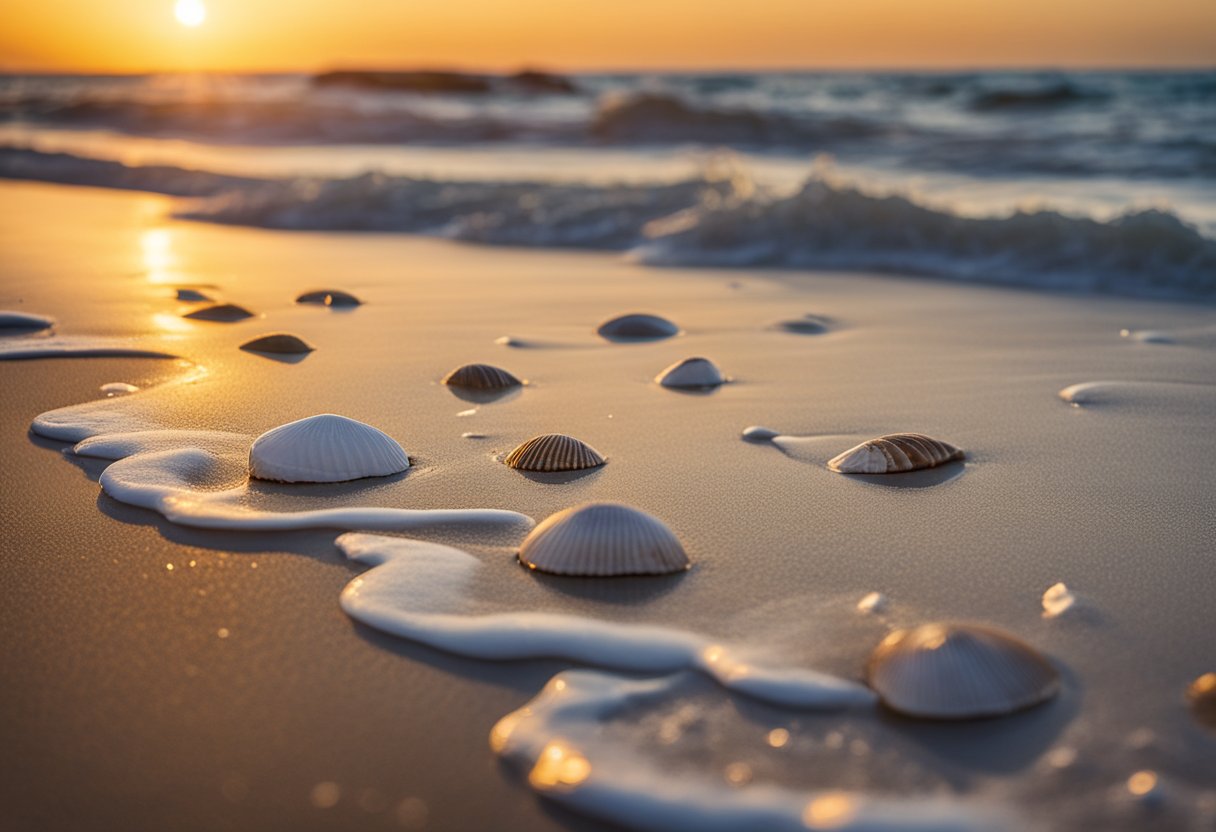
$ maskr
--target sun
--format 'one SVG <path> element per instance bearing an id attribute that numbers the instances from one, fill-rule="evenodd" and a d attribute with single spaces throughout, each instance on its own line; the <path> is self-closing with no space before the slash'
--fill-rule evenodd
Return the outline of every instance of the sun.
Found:
<path id="1" fill-rule="evenodd" d="M 187 27 L 196 27 L 202 24 L 206 17 L 206 8 L 202 0 L 177 0 L 175 7 L 175 15 L 178 22 Z"/>

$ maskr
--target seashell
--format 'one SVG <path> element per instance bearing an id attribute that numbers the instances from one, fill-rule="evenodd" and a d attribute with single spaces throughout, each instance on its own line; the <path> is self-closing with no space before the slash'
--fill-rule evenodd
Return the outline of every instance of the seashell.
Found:
<path id="1" fill-rule="evenodd" d="M 351 307 L 361 305 L 361 301 L 356 296 L 340 290 L 330 289 L 323 289 L 310 291 L 300 295 L 296 298 L 296 302 L 302 304 L 310 304 L 334 307 Z"/>
<path id="2" fill-rule="evenodd" d="M 467 364 L 454 369 L 443 378 L 442 383 L 447 385 L 487 391 L 502 390 L 521 385 L 521 381 L 509 372 L 494 366 L 485 364 Z"/>
<path id="3" fill-rule="evenodd" d="M 842 453 L 828 462 L 828 468 L 833 471 L 848 474 L 877 474 L 906 472 L 929 468 L 965 458 L 964 452 L 957 447 L 921 434 L 903 433 L 886 435 L 863 443 Z"/>
<path id="4" fill-rule="evenodd" d="M 315 351 L 314 347 L 295 335 L 284 333 L 273 333 L 248 341 L 239 348 L 248 351 L 278 354 L 300 354 Z"/>
<path id="5" fill-rule="evenodd" d="M 410 467 L 408 456 L 397 442 L 376 428 L 348 418 L 324 413 L 276 427 L 254 440 L 249 453 L 250 476 L 260 479 L 287 482 L 341 482 L 369 477 L 386 476 L 404 471 Z"/>
<path id="6" fill-rule="evenodd" d="M 891 632 L 874 651 L 867 666 L 867 681 L 888 708 L 909 716 L 939 719 L 964 719 L 1002 715 L 1033 706 L 1054 696 L 1059 687 L 1059 676 L 1052 664 L 1036 650 L 1009 634 L 985 626 L 945 623 L 933 623 Z"/>
<path id="7" fill-rule="evenodd" d="M 795 334 L 813 335 L 825 333 L 830 329 L 831 321 L 825 318 L 809 314 L 801 318 L 783 321 L 773 325 L 776 329 Z"/>
<path id="8" fill-rule="evenodd" d="M 1077 601 L 1076 595 L 1062 582 L 1058 582 L 1047 589 L 1042 596 L 1043 617 L 1048 618 L 1053 618 L 1061 615 L 1073 608 Z"/>
<path id="9" fill-rule="evenodd" d="M 743 439 L 755 442 L 764 442 L 769 441 L 780 435 L 780 432 L 763 426 L 749 426 L 742 431 L 741 435 Z"/>
<path id="10" fill-rule="evenodd" d="M 253 317 L 253 313 L 239 305 L 227 304 L 216 304 L 187 313 L 184 317 L 192 319 L 221 322 L 233 322 Z"/>
<path id="11" fill-rule="evenodd" d="M 699 357 L 685 359 L 669 366 L 656 377 L 655 381 L 664 387 L 680 389 L 702 389 L 716 387 L 726 382 L 719 369 L 712 361 Z"/>
<path id="12" fill-rule="evenodd" d="M 205 302 L 213 300 L 208 295 L 195 289 L 187 288 L 180 288 L 176 290 L 176 299 L 180 301 L 191 302 Z"/>
<path id="13" fill-rule="evenodd" d="M 581 470 L 597 467 L 606 463 L 606 459 L 596 450 L 582 441 L 563 434 L 545 434 L 531 438 L 514 449 L 503 460 L 509 467 L 519 470 L 549 472 Z"/>
<path id="14" fill-rule="evenodd" d="M 870 614 L 878 614 L 884 612 L 888 605 L 888 601 L 885 595 L 876 591 L 872 591 L 867 594 L 857 603 L 856 608 L 859 612 Z"/>
<path id="15" fill-rule="evenodd" d="M 45 329 L 51 327 L 54 323 L 53 319 L 45 316 L 34 314 L 11 311 L 0 311 L 0 329 Z"/>
<path id="16" fill-rule="evenodd" d="M 613 318 L 601 324 L 597 329 L 597 334 L 609 339 L 659 339 L 673 336 L 679 334 L 679 328 L 669 320 L 658 316 L 647 314 L 628 314 Z"/>
<path id="17" fill-rule="evenodd" d="M 99 389 L 109 397 L 131 394 L 140 390 L 137 386 L 128 383 L 120 382 L 103 383 Z"/>
<path id="18" fill-rule="evenodd" d="M 1197 721 L 1209 728 L 1216 730 L 1216 671 L 1199 676 L 1187 689 L 1187 697 Z"/>
<path id="19" fill-rule="evenodd" d="M 591 576 L 655 575 L 681 572 L 690 568 L 690 562 L 679 540 L 659 519 L 633 508 L 615 503 L 590 503 L 553 514 L 536 527 L 520 545 L 519 560 L 533 570 L 560 575 Z"/>

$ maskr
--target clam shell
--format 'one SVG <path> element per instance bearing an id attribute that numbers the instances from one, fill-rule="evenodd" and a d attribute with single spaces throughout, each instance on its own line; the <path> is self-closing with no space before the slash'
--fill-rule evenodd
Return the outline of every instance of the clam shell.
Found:
<path id="1" fill-rule="evenodd" d="M 831 320 L 815 315 L 807 314 L 801 318 L 782 321 L 776 324 L 776 328 L 790 333 L 808 335 L 815 335 L 827 332 L 831 326 Z"/>
<path id="2" fill-rule="evenodd" d="M 611 503 L 590 503 L 555 513 L 537 526 L 522 543 L 519 553 L 520 562 L 532 569 L 553 574 L 579 576 L 610 576 L 671 574 L 691 568 L 688 557 L 676 536 L 657 518 L 628 506 Z"/>
<path id="3" fill-rule="evenodd" d="M 779 431 L 774 430 L 763 426 L 753 425 L 744 429 L 741 434 L 742 438 L 749 441 L 758 442 L 767 442 L 780 435 Z"/>
<path id="4" fill-rule="evenodd" d="M 202 308 L 186 314 L 184 317 L 192 319 L 221 322 L 233 322 L 253 317 L 254 313 L 238 305 L 225 303 L 226 304 L 216 304 Z"/>
<path id="5" fill-rule="evenodd" d="M 965 453 L 957 447 L 921 434 L 903 433 L 886 435 L 863 443 L 840 454 L 828 462 L 829 470 L 847 474 L 877 474 L 906 472 L 935 467 L 952 461 L 965 459 Z"/>
<path id="6" fill-rule="evenodd" d="M 503 460 L 506 465 L 517 470 L 544 472 L 572 471 L 593 468 L 605 464 L 606 460 L 598 451 L 580 440 L 561 434 L 546 434 L 531 438 L 514 449 Z"/>
<path id="7" fill-rule="evenodd" d="M 260 479 L 287 482 L 339 482 L 398 473 L 410 468 L 408 456 L 397 442 L 376 428 L 348 418 L 331 414 L 324 414 L 306 418 L 277 427 L 259 436 L 251 446 L 249 456 L 250 476 Z"/>
<path id="8" fill-rule="evenodd" d="M 272 333 L 253 339 L 241 345 L 240 349 L 250 351 L 279 354 L 300 354 L 315 351 L 314 347 L 295 335 L 284 333 Z"/>
<path id="9" fill-rule="evenodd" d="M 1187 689 L 1187 697 L 1196 719 L 1208 728 L 1216 730 L 1216 671 L 1199 676 Z"/>
<path id="10" fill-rule="evenodd" d="M 1035 649 L 1011 635 L 992 628 L 968 624 L 934 623 L 892 632 L 875 648 L 867 666 L 867 681 L 889 708 L 909 716 L 939 719 L 963 719 L 996 716 L 1027 708 L 1053 697 L 1059 689 L 1059 675 L 1050 662 Z"/>
<path id="11" fill-rule="evenodd" d="M 296 298 L 296 303 L 321 305 L 335 307 L 349 307 L 361 305 L 361 301 L 355 296 L 344 291 L 333 289 L 323 289 L 306 292 Z"/>
<path id="12" fill-rule="evenodd" d="M 679 334 L 679 328 L 672 322 L 656 315 L 635 313 L 619 316 L 604 322 L 597 328 L 598 335 L 611 339 L 657 339 L 670 337 Z"/>
<path id="13" fill-rule="evenodd" d="M 691 357 L 675 363 L 663 370 L 655 379 L 661 386 L 679 389 L 702 389 L 716 387 L 724 383 L 725 379 L 717 366 L 710 360 L 700 357 Z"/>
<path id="14" fill-rule="evenodd" d="M 509 372 L 495 366 L 484 364 L 467 364 L 454 369 L 443 378 L 442 383 L 446 385 L 489 391 L 506 389 L 521 385 L 521 381 Z"/>

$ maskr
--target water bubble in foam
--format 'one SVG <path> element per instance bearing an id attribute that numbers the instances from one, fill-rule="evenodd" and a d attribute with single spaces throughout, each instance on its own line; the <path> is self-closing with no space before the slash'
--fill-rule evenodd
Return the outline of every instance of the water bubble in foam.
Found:
<path id="1" fill-rule="evenodd" d="M 1075 594 L 1062 582 L 1058 582 L 1047 589 L 1042 595 L 1043 617 L 1052 618 L 1062 615 L 1074 607 L 1077 601 Z"/>

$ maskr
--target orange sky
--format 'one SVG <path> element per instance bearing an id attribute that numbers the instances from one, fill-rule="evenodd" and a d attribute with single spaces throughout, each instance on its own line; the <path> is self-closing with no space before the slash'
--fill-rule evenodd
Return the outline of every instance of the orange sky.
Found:
<path id="1" fill-rule="evenodd" d="M 763 0 L 332 0 L 206 0 L 208 20 L 195 30 L 176 23 L 171 0 L 0 0 L 0 68 L 8 70 L 120 72 L 159 70 L 251 70 L 312 69 L 336 66 L 439 66 L 502 69 L 531 65 L 560 69 L 633 68 L 698 68 L 1082 66 L 1210 66 L 1216 63 L 1216 0 Z"/>

